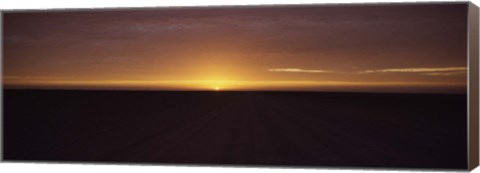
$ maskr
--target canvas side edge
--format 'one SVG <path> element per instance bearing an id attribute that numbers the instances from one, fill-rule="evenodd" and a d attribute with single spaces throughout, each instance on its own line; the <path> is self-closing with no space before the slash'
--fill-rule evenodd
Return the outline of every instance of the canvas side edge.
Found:
<path id="1" fill-rule="evenodd" d="M 474 4 L 470 2 L 468 9 L 468 52 L 469 68 L 468 66 L 469 72 L 469 85 L 468 89 L 469 97 L 468 104 L 469 109 L 468 116 L 468 170 L 472 170 L 476 168 L 479 164 L 479 37 L 479 8 Z"/>

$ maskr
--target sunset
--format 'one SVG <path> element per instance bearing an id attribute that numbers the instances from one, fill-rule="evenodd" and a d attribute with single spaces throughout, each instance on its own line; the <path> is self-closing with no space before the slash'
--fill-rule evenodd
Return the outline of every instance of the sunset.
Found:
<path id="1" fill-rule="evenodd" d="M 30 12 L 8 13 L 4 14 L 4 83 L 7 87 L 20 88 L 129 89 L 166 90 L 212 90 L 218 87 L 224 90 L 282 90 L 335 91 L 430 92 L 465 92 L 467 71 L 466 48 L 466 6 L 462 4 L 431 5 L 344 6 L 320 6 L 205 8 L 150 9 L 128 10 L 72 11 Z"/>
<path id="2" fill-rule="evenodd" d="M 467 127 L 470 95 L 474 69 L 471 49 L 469 9 L 468 2 L 451 3 L 296 5 L 108 9 L 8 11 L 3 14 L 3 57 L 4 159 L 10 161 L 75 162 L 84 163 L 201 165 L 307 167 L 350 167 L 466 170 L 467 166 Z"/>

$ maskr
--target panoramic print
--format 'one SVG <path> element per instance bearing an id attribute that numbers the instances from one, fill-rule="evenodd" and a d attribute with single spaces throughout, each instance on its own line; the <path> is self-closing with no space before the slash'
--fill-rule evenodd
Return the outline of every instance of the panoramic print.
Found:
<path id="1" fill-rule="evenodd" d="M 467 3 L 433 3 L 427 4 L 312 5 L 113 9 L 12 11 L 3 13 L 3 158 L 8 161 L 104 163 L 292 167 L 345 167 L 467 169 Z"/>

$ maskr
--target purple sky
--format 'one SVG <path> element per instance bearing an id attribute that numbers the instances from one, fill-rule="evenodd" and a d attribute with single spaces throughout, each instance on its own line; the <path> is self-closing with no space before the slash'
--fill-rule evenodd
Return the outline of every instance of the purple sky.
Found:
<path id="1" fill-rule="evenodd" d="M 363 91 L 466 92 L 467 40 L 467 3 L 433 4 L 361 5 L 271 6 L 250 7 L 174 8 L 116 10 L 10 12 L 4 13 L 4 85 L 15 87 L 50 87 L 188 89 L 210 89 L 216 87 L 234 90 L 320 90 Z"/>

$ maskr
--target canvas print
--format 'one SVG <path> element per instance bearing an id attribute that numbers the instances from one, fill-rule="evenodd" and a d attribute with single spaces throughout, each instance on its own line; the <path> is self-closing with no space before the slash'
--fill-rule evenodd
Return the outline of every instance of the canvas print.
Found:
<path id="1" fill-rule="evenodd" d="M 209 165 L 226 166 L 420 168 L 435 169 L 467 169 L 467 25 L 468 3 L 432 3 L 428 4 L 374 4 L 209 7 L 24 11 L 12 11 L 3 13 L 3 158 L 8 161 L 138 164 Z"/>

